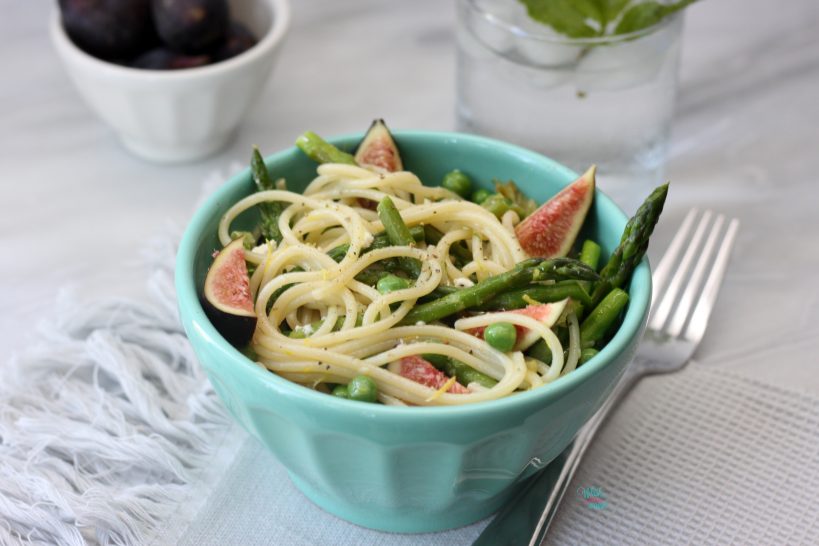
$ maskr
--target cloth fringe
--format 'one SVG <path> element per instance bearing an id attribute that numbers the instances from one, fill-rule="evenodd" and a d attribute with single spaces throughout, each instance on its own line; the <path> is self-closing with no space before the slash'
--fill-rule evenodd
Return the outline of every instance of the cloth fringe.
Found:
<path id="1" fill-rule="evenodd" d="M 94 303 L 78 302 L 68 293 L 60 297 L 51 316 L 38 328 L 37 343 L 3 367 L 4 377 L 0 383 L 0 544 L 142 544 L 154 535 L 184 497 L 207 459 L 218 448 L 213 439 L 230 427 L 229 419 L 197 362 L 178 319 L 173 281 L 175 238 L 165 237 L 155 240 L 146 254 L 154 261 L 146 301 L 113 300 Z"/>

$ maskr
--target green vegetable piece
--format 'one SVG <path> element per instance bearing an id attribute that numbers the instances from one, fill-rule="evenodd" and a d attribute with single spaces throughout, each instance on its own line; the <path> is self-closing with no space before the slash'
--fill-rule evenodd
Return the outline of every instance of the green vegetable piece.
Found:
<path id="1" fill-rule="evenodd" d="M 240 349 L 240 351 L 244 356 L 253 361 L 258 361 L 258 355 L 250 343 Z"/>
<path id="2" fill-rule="evenodd" d="M 395 246 L 414 246 L 415 242 L 410 231 L 404 222 L 399 212 L 392 201 L 389 196 L 385 196 L 377 206 L 377 211 L 385 231 L 390 242 Z M 413 278 L 417 278 L 420 274 L 421 270 L 421 262 L 414 258 L 400 258 L 401 265 Z"/>
<path id="3" fill-rule="evenodd" d="M 591 347 L 587 347 L 582 349 L 580 355 L 578 365 L 584 364 L 596 355 L 599 351 Z"/>
<path id="4" fill-rule="evenodd" d="M 424 359 L 428 361 L 435 367 L 441 371 L 447 372 L 446 367 L 450 365 L 450 358 L 445 355 L 434 353 L 429 353 L 421 355 Z"/>
<path id="5" fill-rule="evenodd" d="M 545 285 L 532 285 L 500 294 L 489 301 L 478 309 L 489 311 L 518 309 L 526 307 L 531 304 L 533 300 L 540 303 L 552 303 L 568 298 L 586 304 L 591 303 L 591 298 L 580 281 L 562 281 L 557 283 Z"/>
<path id="6" fill-rule="evenodd" d="M 374 236 L 373 241 L 370 246 L 363 250 L 364 253 L 381 248 L 392 246 L 386 233 L 380 233 Z M 344 244 L 333 248 L 326 253 L 337 262 L 342 261 L 349 249 L 349 244 Z M 416 243 L 425 241 L 425 229 L 427 226 L 419 226 L 409 228 L 411 235 Z"/>
<path id="7" fill-rule="evenodd" d="M 249 250 L 255 247 L 257 241 L 260 234 L 256 234 L 252 232 L 246 231 L 237 231 L 239 230 L 230 232 L 230 240 L 235 240 L 241 238 L 243 239 L 243 244 L 244 248 Z"/>
<path id="8" fill-rule="evenodd" d="M 491 388 L 497 384 L 496 380 L 471 367 L 467 364 L 458 360 L 450 358 L 444 355 L 436 354 L 423 354 L 423 358 L 429 361 L 435 367 L 449 376 L 455 376 L 458 382 L 466 387 L 471 383 L 477 383 L 487 388 Z"/>
<path id="9" fill-rule="evenodd" d="M 486 209 L 498 218 L 500 219 L 512 206 L 512 202 L 502 195 L 495 193 L 486 198 L 481 204 L 482 207 Z"/>
<path id="10" fill-rule="evenodd" d="M 599 265 L 602 249 L 597 243 L 591 240 L 585 240 L 582 246 L 579 258 L 580 261 L 588 265 L 593 269 L 597 270 Z M 582 288 L 587 292 L 591 291 L 591 283 L 588 281 L 581 283 Z M 577 310 L 577 318 L 582 318 L 583 312 L 583 308 Z M 581 302 L 585 305 L 591 305 L 590 297 L 588 300 Z"/>
<path id="11" fill-rule="evenodd" d="M 409 288 L 410 284 L 406 279 L 390 274 L 388 274 L 378 280 L 377 285 L 377 290 L 382 294 L 386 294 L 392 292 Z"/>
<path id="12" fill-rule="evenodd" d="M 457 360 L 451 359 L 452 371 L 449 375 L 455 375 L 458 382 L 467 387 L 471 383 L 476 383 L 486 388 L 491 388 L 498 384 L 496 380 L 471 367 L 467 364 Z"/>
<path id="13" fill-rule="evenodd" d="M 649 195 L 626 225 L 619 244 L 600 273 L 600 280 L 595 286 L 592 296 L 593 304 L 597 304 L 614 288 L 624 286 L 643 257 L 648 247 L 650 237 L 663 209 L 668 190 L 668 183 L 658 187 Z"/>
<path id="14" fill-rule="evenodd" d="M 579 258 L 580 261 L 588 265 L 593 269 L 597 270 L 598 267 L 602 249 L 594 240 L 585 240 L 582 246 Z"/>
<path id="15" fill-rule="evenodd" d="M 513 324 L 506 322 L 497 322 L 486 327 L 484 331 L 484 338 L 490 346 L 500 351 L 505 352 L 511 351 L 515 344 L 517 337 L 517 331 Z"/>
<path id="16" fill-rule="evenodd" d="M 468 198 L 472 190 L 472 183 L 470 178 L 460 170 L 456 169 L 445 175 L 442 181 L 441 186 L 455 193 L 464 198 Z"/>
<path id="17" fill-rule="evenodd" d="M 640 31 L 653 26 L 659 23 L 666 17 L 674 13 L 683 9 L 697 0 L 682 0 L 674 4 L 663 4 L 652 1 L 635 4 L 627 9 L 618 23 L 613 34 L 627 34 Z"/>
<path id="18" fill-rule="evenodd" d="M 340 398 L 349 399 L 350 397 L 347 385 L 340 384 L 335 386 L 332 391 L 332 395 Z"/>
<path id="19" fill-rule="evenodd" d="M 470 249 L 461 241 L 459 241 L 450 246 L 450 253 L 454 258 L 455 265 L 462 265 L 472 261 L 472 255 Z M 426 242 L 431 245 L 437 245 L 443 237 L 443 233 L 442 233 L 432 225 L 423 226 Z"/>
<path id="20" fill-rule="evenodd" d="M 287 207 L 287 203 L 277 202 L 264 202 L 259 205 L 260 217 L 260 223 L 259 227 L 263 236 L 267 240 L 274 240 L 280 243 L 282 236 L 278 224 L 278 220 L 283 210 Z M 254 147 L 251 158 L 251 174 L 258 191 L 276 190 L 275 182 L 272 179 L 261 154 L 258 147 Z"/>
<path id="21" fill-rule="evenodd" d="M 536 359 L 547 364 L 550 364 L 552 359 L 552 353 L 548 345 L 544 339 L 540 339 L 527 350 L 526 353 L 529 357 Z"/>
<path id="22" fill-rule="evenodd" d="M 551 364 L 552 358 L 552 353 L 546 341 L 542 339 L 540 339 L 528 349 L 526 350 L 525 354 L 530 357 L 541 361 L 547 364 Z M 565 326 L 555 325 L 553 329 L 564 349 L 564 362 L 568 355 L 568 349 L 569 336 L 568 327 Z"/>
<path id="23" fill-rule="evenodd" d="M 351 380 L 347 386 L 348 396 L 350 400 L 365 402 L 376 402 L 378 391 L 377 385 L 373 379 L 364 375 L 358 375 Z"/>
<path id="24" fill-rule="evenodd" d="M 586 265 L 574 259 L 562 257 L 550 259 L 534 258 L 521 262 L 509 271 L 488 278 L 472 286 L 444 296 L 440 298 L 414 307 L 402 320 L 401 324 L 414 324 L 418 322 L 432 322 L 467 309 L 480 306 L 499 294 L 525 286 L 533 282 L 548 280 L 595 280 L 599 276 Z"/>
<path id="25" fill-rule="evenodd" d="M 426 295 L 419 298 L 418 302 L 423 303 L 435 300 L 447 295 L 457 292 L 462 289 L 454 286 L 441 285 L 441 286 L 436 287 L 433 291 Z"/>
<path id="26" fill-rule="evenodd" d="M 354 156 L 341 150 L 324 140 L 312 131 L 307 131 L 300 136 L 296 141 L 296 146 L 306 154 L 311 159 L 319 163 L 339 163 L 357 165 Z"/>
<path id="27" fill-rule="evenodd" d="M 478 204 L 482 204 L 491 194 L 488 190 L 482 188 L 477 190 L 472 194 L 471 199 L 474 203 Z"/>
<path id="28" fill-rule="evenodd" d="M 502 183 L 496 180 L 494 183 L 497 193 L 507 198 L 511 204 L 510 208 L 516 211 L 521 220 L 531 214 L 537 209 L 537 205 L 535 201 L 527 197 L 517 186 L 512 180 Z"/>
<path id="29" fill-rule="evenodd" d="M 625 307 L 629 299 L 628 293 L 618 288 L 614 288 L 589 314 L 580 326 L 580 339 L 582 347 L 590 347 L 605 337 L 608 332 L 617 321 L 621 312 Z"/>

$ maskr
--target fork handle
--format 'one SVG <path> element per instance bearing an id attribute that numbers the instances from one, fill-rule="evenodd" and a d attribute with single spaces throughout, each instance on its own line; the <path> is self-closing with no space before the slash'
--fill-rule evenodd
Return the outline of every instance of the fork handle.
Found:
<path id="1" fill-rule="evenodd" d="M 535 476 L 529 482 L 513 500 L 509 502 L 485 529 L 472 546 L 507 545 L 519 545 L 540 546 L 544 540 L 560 504 L 584 455 L 600 427 L 612 411 L 643 375 L 630 367 L 615 387 L 610 396 L 580 431 L 573 441 L 560 454 Z"/>
<path id="2" fill-rule="evenodd" d="M 543 508 L 541 517 L 536 527 L 533 531 L 529 545 L 534 546 L 542 545 L 563 498 L 589 446 L 602 425 L 611 413 L 619 404 L 642 376 L 642 374 L 629 370 L 617 384 L 609 397 L 583 428 L 564 452 L 569 451 L 557 479 L 549 495 Z M 547 465 L 547 470 L 553 465 Z"/>

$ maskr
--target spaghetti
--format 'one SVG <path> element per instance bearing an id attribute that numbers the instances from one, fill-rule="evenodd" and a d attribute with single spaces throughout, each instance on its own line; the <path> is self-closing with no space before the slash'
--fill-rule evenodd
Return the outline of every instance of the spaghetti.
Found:
<path id="1" fill-rule="evenodd" d="M 543 324 L 523 314 L 503 319 L 536 332 L 545 340 L 553 356 L 551 365 L 525 358 L 521 351 L 500 352 L 470 331 L 495 321 L 492 312 L 456 320 L 453 327 L 436 323 L 402 324 L 419 299 L 445 287 L 465 287 L 511 269 L 527 258 L 513 232 L 519 216 L 511 211 L 500 219 L 480 205 L 462 200 L 444 188 L 425 187 L 412 172 L 389 172 L 344 164 L 329 163 L 318 166 L 318 175 L 301 195 L 280 189 L 254 193 L 234 204 L 221 219 L 217 233 L 223 246 L 231 242 L 230 225 L 243 212 L 268 201 L 287 204 L 277 221 L 282 239 L 245 252 L 246 261 L 256 267 L 249 281 L 258 319 L 252 343 L 260 364 L 280 376 L 315 389 L 324 384 L 346 383 L 355 376 L 366 375 L 376 382 L 381 403 L 399 405 L 456 405 L 491 400 L 551 382 L 564 372 L 563 348 L 557 336 Z M 429 386 L 399 374 L 391 364 L 421 354 L 447 356 L 497 381 L 492 387 L 468 383 L 466 393 L 453 394 L 454 379 L 441 386 Z M 379 202 L 389 195 L 407 226 L 432 226 L 445 235 L 436 243 L 368 249 L 384 227 L 377 213 L 366 206 L 371 201 Z M 420 274 L 408 287 L 385 293 L 355 278 L 371 266 L 397 259 L 413 259 L 421 262 Z M 575 319 L 568 368 L 576 366 L 578 351 Z M 453 260 L 454 245 L 470 250 L 471 261 Z M 337 261 L 327 252 L 347 244 L 344 257 Z M 298 339 L 291 334 L 296 329 L 304 335 Z"/>

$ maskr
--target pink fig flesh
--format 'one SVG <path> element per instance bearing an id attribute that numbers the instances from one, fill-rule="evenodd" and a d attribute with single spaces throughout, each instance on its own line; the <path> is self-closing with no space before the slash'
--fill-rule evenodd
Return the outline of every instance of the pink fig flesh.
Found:
<path id="1" fill-rule="evenodd" d="M 216 328 L 228 341 L 238 346 L 244 345 L 250 341 L 256 324 L 256 315 L 250 288 L 249 277 L 244 255 L 243 239 L 237 239 L 230 243 L 217 254 L 206 276 L 204 292 L 206 313 Z"/>
<path id="2" fill-rule="evenodd" d="M 356 162 L 362 166 L 373 166 L 382 168 L 390 172 L 395 172 L 403 170 L 403 164 L 396 144 L 389 130 L 383 120 L 378 119 L 373 122 L 359 146 L 355 156 Z"/>
<path id="3" fill-rule="evenodd" d="M 584 222 L 594 196 L 596 167 L 592 166 L 579 178 L 559 192 L 516 226 L 515 233 L 524 251 L 532 257 L 552 258 L 565 256 L 569 253 Z"/>

